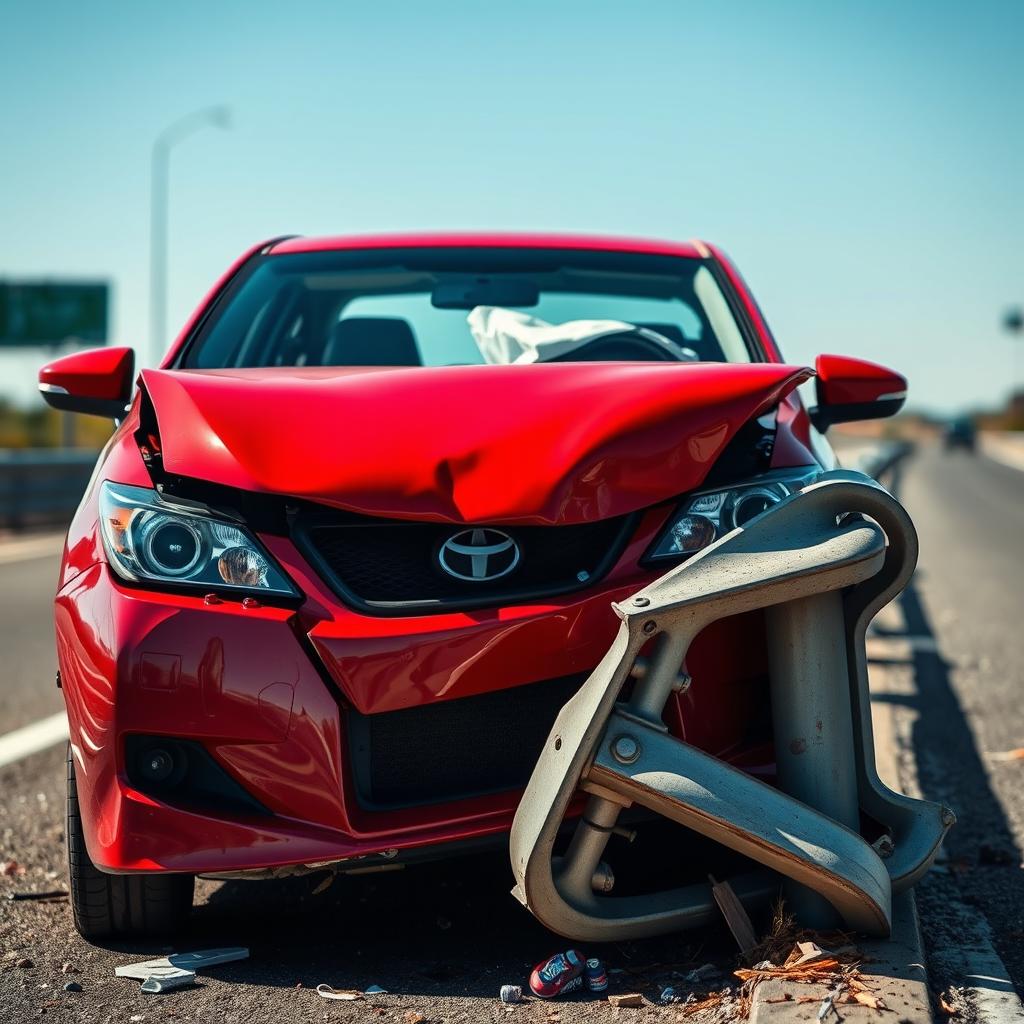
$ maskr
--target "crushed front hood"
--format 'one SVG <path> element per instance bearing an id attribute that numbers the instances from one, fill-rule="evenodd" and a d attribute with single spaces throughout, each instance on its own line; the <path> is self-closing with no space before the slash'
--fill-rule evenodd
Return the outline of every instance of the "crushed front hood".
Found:
<path id="1" fill-rule="evenodd" d="M 145 370 L 141 381 L 156 410 L 165 472 L 249 490 L 308 499 L 368 515 L 457 523 L 570 524 L 628 513 L 697 487 L 736 431 L 749 419 L 771 407 L 812 373 L 809 369 L 776 364 L 559 363 L 542 365 L 377 369 L 265 369 L 198 371 Z"/>

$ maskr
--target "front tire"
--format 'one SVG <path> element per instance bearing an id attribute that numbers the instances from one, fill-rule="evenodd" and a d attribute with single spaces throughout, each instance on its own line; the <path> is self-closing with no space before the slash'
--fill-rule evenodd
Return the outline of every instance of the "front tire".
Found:
<path id="1" fill-rule="evenodd" d="M 87 940 L 153 937 L 169 935 L 181 927 L 191 910 L 195 876 L 179 874 L 148 874 L 114 875 L 102 872 L 95 867 L 87 852 L 79 810 L 74 765 L 69 746 L 67 761 L 67 790 L 66 841 L 70 888 L 70 900 L 76 929 Z"/>

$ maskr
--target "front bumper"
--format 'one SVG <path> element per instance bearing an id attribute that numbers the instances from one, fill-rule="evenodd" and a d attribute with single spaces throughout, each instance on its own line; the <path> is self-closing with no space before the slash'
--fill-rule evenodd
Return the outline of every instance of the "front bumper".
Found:
<path id="1" fill-rule="evenodd" d="M 555 675 L 585 674 L 596 664 L 616 627 L 610 601 L 627 597 L 637 584 L 618 579 L 596 593 L 539 606 L 407 619 L 374 618 L 328 605 L 329 595 L 295 556 L 281 544 L 276 552 L 310 597 L 301 610 L 121 586 L 101 562 L 86 568 L 63 588 L 55 601 L 58 650 L 86 841 L 91 858 L 101 870 L 217 873 L 350 860 L 507 833 L 522 788 L 419 805 L 369 808 L 360 796 L 352 766 L 352 720 L 461 704 Z M 126 765 L 126 739 L 133 737 L 174 737 L 203 744 L 220 766 L 266 809 L 265 815 L 197 806 L 151 796 L 132 785 Z"/>

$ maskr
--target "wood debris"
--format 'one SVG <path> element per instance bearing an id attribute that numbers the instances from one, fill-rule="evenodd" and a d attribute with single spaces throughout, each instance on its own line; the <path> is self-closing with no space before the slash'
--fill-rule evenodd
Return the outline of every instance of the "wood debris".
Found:
<path id="1" fill-rule="evenodd" d="M 612 994 L 607 997 L 609 1004 L 615 1007 L 629 1007 L 631 1008 L 642 1007 L 644 1004 L 642 995 L 638 993 L 629 993 L 627 994 Z"/>
<path id="2" fill-rule="evenodd" d="M 1024 760 L 1024 747 L 1000 752 L 992 752 L 988 755 L 991 760 L 996 761 L 1013 761 Z"/>
<path id="3" fill-rule="evenodd" d="M 757 985 L 768 979 L 779 979 L 798 984 L 820 984 L 829 987 L 829 993 L 820 1004 L 819 1019 L 823 1020 L 836 1011 L 836 1005 L 856 1003 L 875 1010 L 887 1010 L 884 1000 L 864 979 L 860 972 L 861 959 L 857 949 L 844 942 L 841 948 L 834 952 L 824 948 L 812 939 L 805 937 L 793 943 L 786 958 L 776 967 L 768 957 L 751 968 L 740 968 L 733 973 L 742 983 L 738 1008 L 743 1016 L 749 1015 L 753 994 Z M 796 1002 L 819 1002 L 814 996 L 797 996 Z M 767 939 L 757 949 L 765 949 Z"/>
<path id="4" fill-rule="evenodd" d="M 746 953 L 757 946 L 757 938 L 748 914 L 728 882 L 717 882 L 713 875 L 708 875 L 712 888 L 712 894 L 728 926 L 742 953 Z"/>

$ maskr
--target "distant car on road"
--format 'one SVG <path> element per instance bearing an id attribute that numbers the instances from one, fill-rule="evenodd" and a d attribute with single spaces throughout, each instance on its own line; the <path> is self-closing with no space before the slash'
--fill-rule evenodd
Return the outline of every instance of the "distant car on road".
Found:
<path id="1" fill-rule="evenodd" d="M 191 908 L 194 875 L 267 877 L 328 868 L 370 870 L 508 835 L 518 801 L 557 713 L 606 653 L 620 623 L 611 606 L 836 466 L 823 432 L 833 423 L 892 415 L 902 406 L 907 382 L 898 374 L 862 360 L 826 355 L 817 358 L 816 405 L 810 409 L 796 390 L 814 371 L 785 362 L 750 292 L 727 258 L 712 245 L 516 234 L 275 240 L 252 248 L 212 290 L 161 364 L 135 381 L 131 349 L 109 348 L 64 357 L 40 371 L 41 392 L 56 407 L 120 420 L 70 528 L 56 598 L 57 659 L 70 723 L 67 838 L 75 925 L 88 939 L 167 931 Z M 694 687 L 672 697 L 667 729 L 718 758 L 757 774 L 774 771 L 765 627 L 760 610 L 724 620 L 696 639 L 686 663 Z"/>
<path id="2" fill-rule="evenodd" d="M 947 451 L 959 448 L 974 452 L 976 444 L 976 429 L 972 420 L 967 417 L 958 417 L 947 424 L 944 434 L 944 446 Z"/>

